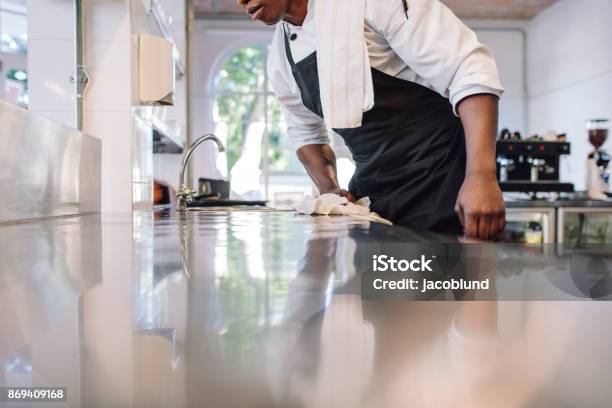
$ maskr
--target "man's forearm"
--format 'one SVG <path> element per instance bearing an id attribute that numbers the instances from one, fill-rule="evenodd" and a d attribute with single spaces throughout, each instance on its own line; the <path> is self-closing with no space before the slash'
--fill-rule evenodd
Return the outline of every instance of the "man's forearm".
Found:
<path id="1" fill-rule="evenodd" d="M 471 96 L 460 102 L 458 109 L 465 132 L 467 156 L 466 176 L 458 196 L 455 209 L 464 227 L 465 235 L 470 238 L 477 238 L 483 240 L 494 239 L 505 229 L 505 207 L 502 194 L 496 176 L 496 139 L 498 116 L 498 98 L 493 95 L 484 94 Z"/>
<path id="2" fill-rule="evenodd" d="M 488 177 L 496 177 L 496 138 L 498 122 L 498 99 L 495 95 L 483 94 L 469 97 L 461 101 L 458 108 L 465 132 L 466 138 L 467 160 L 466 172 L 468 176 L 473 175 L 480 175 Z"/>
<path id="3" fill-rule="evenodd" d="M 326 144 L 314 144 L 301 147 L 297 152 L 297 156 L 304 166 L 307 172 L 321 193 L 333 192 L 339 188 L 338 183 L 336 169 L 336 158 L 334 153 L 330 146 Z"/>

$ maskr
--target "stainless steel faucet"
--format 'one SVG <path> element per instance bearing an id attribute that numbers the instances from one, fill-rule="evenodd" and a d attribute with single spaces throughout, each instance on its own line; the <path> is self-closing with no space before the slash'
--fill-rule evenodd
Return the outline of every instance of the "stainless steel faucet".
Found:
<path id="1" fill-rule="evenodd" d="M 180 169 L 180 183 L 179 190 L 176 195 L 178 202 L 180 211 L 186 210 L 189 203 L 191 203 L 197 190 L 193 190 L 188 186 L 188 182 L 186 178 L 186 171 L 191 155 L 199 145 L 208 140 L 212 140 L 217 144 L 219 152 L 224 152 L 225 148 L 221 141 L 214 135 L 210 134 L 207 134 L 197 139 L 185 152 L 182 161 Z"/>

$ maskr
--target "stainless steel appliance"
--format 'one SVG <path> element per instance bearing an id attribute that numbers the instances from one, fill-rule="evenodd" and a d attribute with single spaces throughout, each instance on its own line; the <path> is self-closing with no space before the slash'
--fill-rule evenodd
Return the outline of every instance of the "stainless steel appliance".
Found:
<path id="1" fill-rule="evenodd" d="M 561 183 L 560 178 L 560 160 L 561 156 L 570 154 L 571 150 L 570 143 L 564 142 L 505 140 L 498 140 L 497 145 L 497 174 L 501 189 L 505 192 L 524 192 L 528 193 L 549 192 L 560 193 L 574 192 L 574 185 L 570 183 Z"/>

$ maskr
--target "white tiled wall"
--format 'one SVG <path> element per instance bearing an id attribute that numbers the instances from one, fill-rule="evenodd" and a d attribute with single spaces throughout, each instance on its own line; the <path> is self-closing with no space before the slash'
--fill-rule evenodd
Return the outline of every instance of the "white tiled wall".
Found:
<path id="1" fill-rule="evenodd" d="M 59 40 L 72 41 L 74 38 L 74 2 L 69 0 L 27 0 L 28 39 L 33 40 Z"/>
<path id="2" fill-rule="evenodd" d="M 92 134 L 102 139 L 102 182 L 121 183 L 132 183 L 132 140 L 131 127 L 132 117 L 130 111 L 103 112 L 105 111 L 87 111 L 84 126 L 84 131 L 89 134 Z"/>
<path id="3" fill-rule="evenodd" d="M 85 18 L 84 23 L 87 27 L 86 37 L 86 41 L 125 41 L 131 33 L 130 20 L 130 0 L 84 0 L 84 12 Z"/>
<path id="4" fill-rule="evenodd" d="M 74 64 L 74 44 L 68 40 L 39 40 L 29 39 L 28 71 L 30 76 L 30 110 L 34 112 L 47 111 L 59 111 L 64 112 L 73 111 L 75 106 L 74 87 L 71 81 Z M 66 125 L 74 125 L 72 122 Z"/>
<path id="5" fill-rule="evenodd" d="M 129 41 L 103 41 L 89 41 L 85 42 L 86 50 L 87 69 L 92 77 L 87 90 L 84 106 L 86 112 L 129 112 L 131 108 L 131 84 L 132 80 L 131 69 L 131 45 Z"/>
<path id="6" fill-rule="evenodd" d="M 86 33 L 85 50 L 87 67 L 91 76 L 91 81 L 84 101 L 85 115 L 84 125 L 87 132 L 103 139 L 103 212 L 128 211 L 135 209 L 151 208 L 153 175 L 152 136 L 150 121 L 138 119 L 143 109 L 133 107 L 138 104 L 134 97 L 137 89 L 135 35 L 142 32 L 161 35 L 140 0 L 84 0 Z M 165 9 L 174 16 L 177 23 L 173 27 L 176 37 L 183 31 L 184 4 L 177 0 L 171 0 Z"/>
<path id="7" fill-rule="evenodd" d="M 609 21 L 612 14 L 612 2 L 608 0 L 562 0 L 542 13 L 529 23 L 528 29 L 529 115 L 529 128 L 531 133 L 538 133 L 553 129 L 562 132 L 567 132 L 572 145 L 572 156 L 562 167 L 562 178 L 576 184 L 577 189 L 585 189 L 585 163 L 588 152 L 592 149 L 587 140 L 585 122 L 590 119 L 612 117 L 612 54 L 609 49 L 612 38 L 612 26 Z M 609 141 L 606 147 L 609 151 L 612 147 Z"/>
<path id="8" fill-rule="evenodd" d="M 91 77 L 84 101 L 84 131 L 102 139 L 103 152 L 102 159 L 102 212 L 128 212 L 133 210 L 133 176 L 132 172 L 134 136 L 132 132 L 131 75 L 131 57 L 130 4 L 129 0 L 85 0 L 83 5 L 85 18 L 85 56 L 87 68 Z"/>
<path id="9" fill-rule="evenodd" d="M 27 0 L 28 14 L 28 39 L 29 107 L 30 111 L 63 123 L 69 126 L 75 126 L 75 110 L 74 85 L 71 80 L 74 70 L 75 55 L 74 50 L 74 19 L 73 2 L 68 0 Z"/>
<path id="10" fill-rule="evenodd" d="M 153 166 L 152 143 L 153 133 L 150 121 L 146 121 L 136 114 L 133 119 L 132 123 L 133 127 L 134 142 L 132 146 L 132 176 L 134 182 L 147 183 L 151 184 L 153 180 Z"/>
<path id="11" fill-rule="evenodd" d="M 139 200 L 149 198 L 140 185 L 135 190 L 133 183 L 151 183 L 150 179 L 143 175 L 152 173 L 152 165 L 142 158 L 152 154 L 150 140 L 146 143 L 134 140 L 136 136 L 146 137 L 143 133 L 134 133 L 132 105 L 132 66 L 130 0 L 83 0 L 85 27 L 84 56 L 90 79 L 84 100 L 84 131 L 102 140 L 102 212 L 133 211 L 136 190 Z M 76 123 L 75 87 L 71 80 L 75 67 L 74 1 L 70 0 L 28 0 L 29 43 L 28 67 L 30 79 L 30 111 L 74 127 Z M 134 163 L 135 151 L 140 160 Z"/>

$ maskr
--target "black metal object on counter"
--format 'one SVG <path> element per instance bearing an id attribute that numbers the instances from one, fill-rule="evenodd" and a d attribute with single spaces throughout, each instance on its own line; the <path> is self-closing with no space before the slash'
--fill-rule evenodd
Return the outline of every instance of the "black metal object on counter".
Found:
<path id="1" fill-rule="evenodd" d="M 516 192 L 539 193 L 546 193 L 550 192 L 561 193 L 569 193 L 574 192 L 574 185 L 570 183 L 563 183 L 556 181 L 541 181 L 535 182 L 518 180 L 518 181 L 499 182 L 500 186 L 503 192 Z"/>
<path id="2" fill-rule="evenodd" d="M 505 192 L 520 192 L 533 193 L 548 192 L 565 193 L 574 191 L 573 183 L 560 183 L 560 157 L 571 153 L 571 143 L 555 141 L 550 142 L 540 141 L 497 140 L 497 174 L 501 189 Z"/>
<path id="3" fill-rule="evenodd" d="M 198 194 L 201 196 L 213 197 L 217 197 L 221 199 L 228 199 L 230 195 L 231 186 L 230 181 L 205 178 L 199 178 Z"/>

